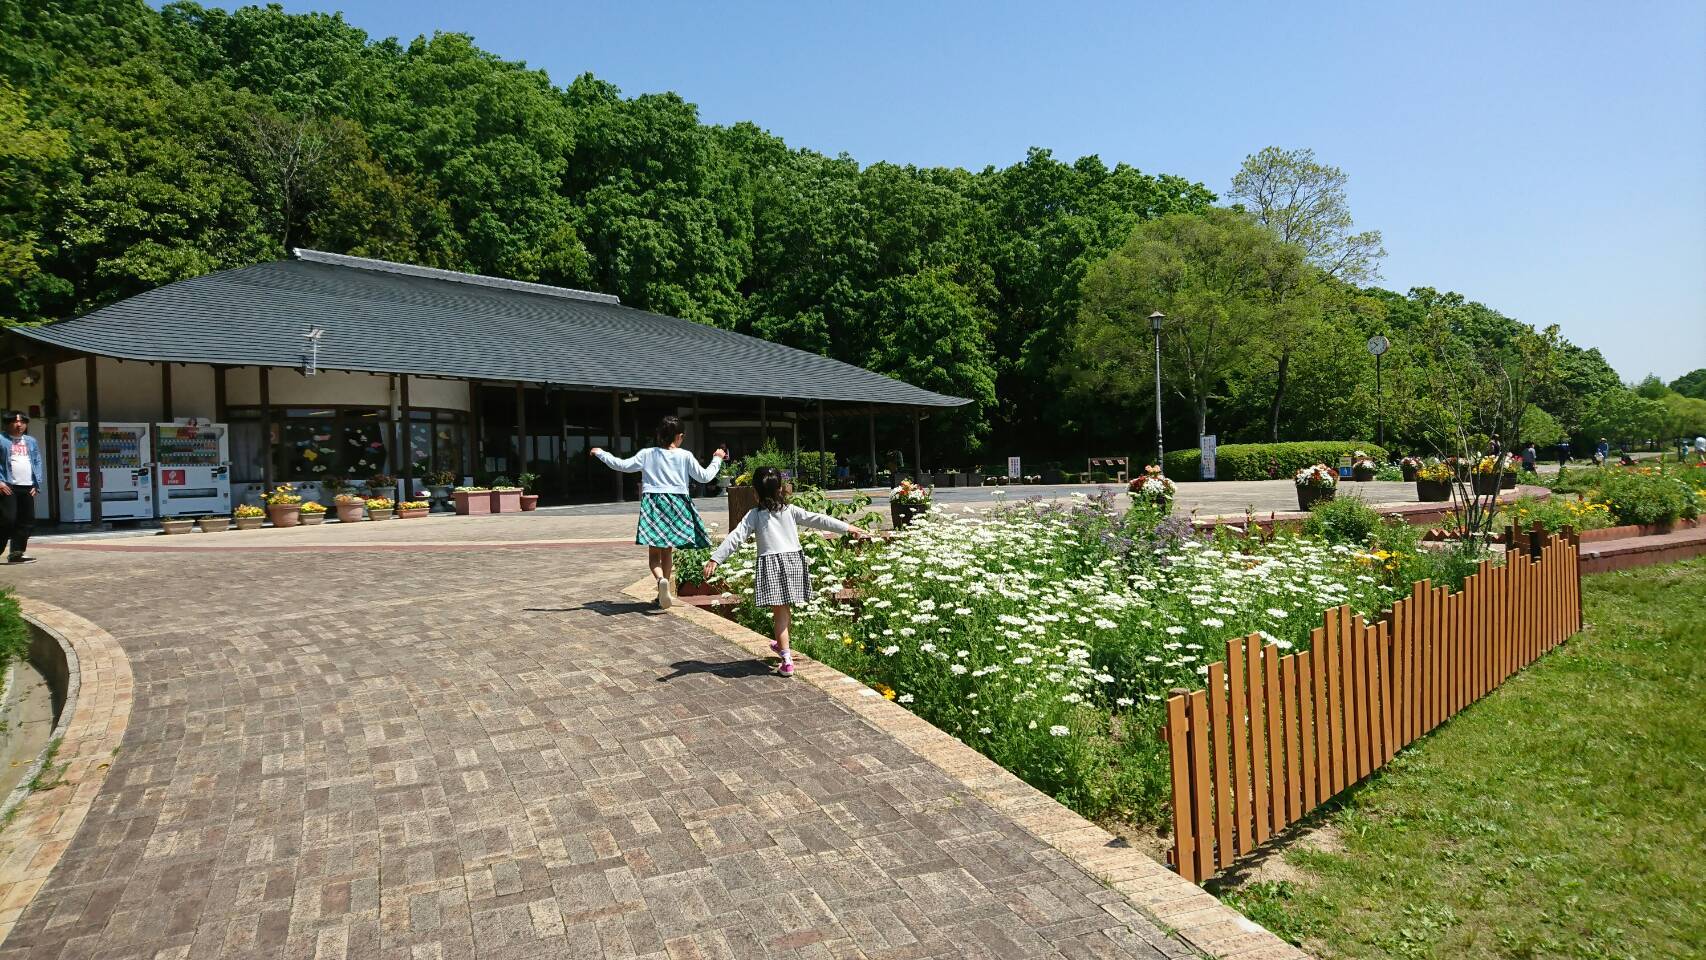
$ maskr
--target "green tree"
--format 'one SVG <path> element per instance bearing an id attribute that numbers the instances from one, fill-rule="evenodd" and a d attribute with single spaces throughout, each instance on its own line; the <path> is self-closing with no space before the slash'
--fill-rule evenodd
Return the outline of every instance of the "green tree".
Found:
<path id="1" fill-rule="evenodd" d="M 1670 387 L 1673 391 L 1684 396 L 1699 399 L 1706 399 L 1706 368 L 1699 368 L 1688 373 L 1671 382 Z"/>

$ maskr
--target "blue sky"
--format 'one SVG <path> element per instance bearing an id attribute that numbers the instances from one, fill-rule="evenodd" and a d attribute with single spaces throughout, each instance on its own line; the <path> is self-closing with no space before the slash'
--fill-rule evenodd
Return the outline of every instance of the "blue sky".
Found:
<path id="1" fill-rule="evenodd" d="M 588 70 L 634 94 L 672 89 L 698 105 L 707 122 L 752 121 L 799 146 L 876 161 L 977 168 L 1014 163 L 1033 145 L 1193 178 L 1221 193 L 1244 157 L 1266 145 L 1309 148 L 1346 171 L 1358 227 L 1381 229 L 1389 252 L 1382 283 L 1400 291 L 1419 284 L 1455 290 L 1529 323 L 1558 323 L 1569 340 L 1600 349 L 1626 380 L 1654 372 L 1668 380 L 1706 363 L 1706 3 L 1099 3 L 626 3 L 586 4 L 541 0 L 285 0 L 285 9 L 338 11 L 376 38 L 462 30 L 486 49 L 546 70 L 560 84 Z"/>

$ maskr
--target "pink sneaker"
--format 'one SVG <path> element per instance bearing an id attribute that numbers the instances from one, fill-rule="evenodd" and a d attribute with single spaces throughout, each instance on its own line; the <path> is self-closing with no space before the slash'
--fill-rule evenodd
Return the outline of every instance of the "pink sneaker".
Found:
<path id="1" fill-rule="evenodd" d="M 790 661 L 783 661 L 778 666 L 775 672 L 780 676 L 786 678 L 790 678 L 794 675 L 795 669 L 795 665 Z"/>
<path id="2" fill-rule="evenodd" d="M 773 641 L 769 645 L 769 649 L 780 657 L 781 649 L 779 642 Z"/>

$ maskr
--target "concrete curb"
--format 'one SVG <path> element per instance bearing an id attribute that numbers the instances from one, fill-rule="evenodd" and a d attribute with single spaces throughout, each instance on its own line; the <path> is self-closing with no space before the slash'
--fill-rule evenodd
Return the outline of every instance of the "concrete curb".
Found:
<path id="1" fill-rule="evenodd" d="M 1127 898 L 1127 907 L 1207 957 L 1223 960 L 1309 960 L 1308 956 L 1179 875 L 1121 842 L 1118 838 L 1044 795 L 989 759 L 851 677 L 802 655 L 796 655 L 796 678 L 805 681 L 948 775 L 972 794 Z M 768 639 L 726 618 L 679 602 L 667 612 L 685 618 L 737 646 L 753 658 L 771 657 Z M 624 592 L 635 599 L 656 599 L 656 582 L 648 576 L 629 586 Z"/>
<path id="2" fill-rule="evenodd" d="M 27 793 L 18 807 L 16 819 L 0 834 L 0 944 L 5 939 L 64 854 L 104 784 L 113 758 L 126 733 L 133 694 L 133 679 L 127 656 L 112 636 L 88 620 L 52 605 L 20 596 L 19 601 L 23 617 L 56 640 L 66 652 L 68 679 L 66 698 L 53 737 L 60 742 L 55 760 L 64 767 L 58 784 L 50 789 Z"/>

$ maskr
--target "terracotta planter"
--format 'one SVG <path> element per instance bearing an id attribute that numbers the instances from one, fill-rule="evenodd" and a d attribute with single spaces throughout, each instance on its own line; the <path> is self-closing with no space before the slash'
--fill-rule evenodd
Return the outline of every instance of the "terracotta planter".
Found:
<path id="1" fill-rule="evenodd" d="M 425 517 L 430 513 L 430 508 L 410 508 L 408 509 L 398 509 L 397 514 L 398 518 L 405 519 L 412 519 Z"/>
<path id="2" fill-rule="evenodd" d="M 1402 465 L 1400 467 L 1404 482 L 1416 482 L 1417 478 L 1418 468 L 1414 466 Z"/>
<path id="3" fill-rule="evenodd" d="M 736 527 L 746 514 L 758 506 L 758 502 L 755 490 L 752 486 L 737 486 L 729 486 L 728 495 L 729 529 Z"/>
<path id="4" fill-rule="evenodd" d="M 1473 477 L 1473 493 L 1478 496 L 1496 495 L 1500 488 L 1500 480 L 1497 474 L 1491 474 L 1475 473 Z"/>
<path id="5" fill-rule="evenodd" d="M 270 505 L 266 508 L 268 516 L 271 520 L 274 526 L 281 528 L 298 526 L 302 514 L 300 504 L 287 504 L 285 505 Z"/>
<path id="6" fill-rule="evenodd" d="M 195 531 L 195 520 L 191 518 L 168 518 L 161 521 L 163 533 L 170 535 L 187 534 Z"/>
<path id="7" fill-rule="evenodd" d="M 918 517 L 930 510 L 930 503 L 898 503 L 890 501 L 891 521 L 895 529 L 903 529 L 909 525 Z"/>
<path id="8" fill-rule="evenodd" d="M 1415 480 L 1418 502 L 1444 502 L 1451 500 L 1451 481 L 1431 481 Z"/>
<path id="9" fill-rule="evenodd" d="M 327 514 L 324 512 L 305 513 L 300 514 L 300 521 L 301 525 L 319 525 L 325 522 Z"/>
<path id="10" fill-rule="evenodd" d="M 489 491 L 458 491 L 453 493 L 455 512 L 459 515 L 485 515 L 493 512 L 493 497 Z"/>
<path id="11" fill-rule="evenodd" d="M 335 504 L 334 506 L 339 522 L 344 523 L 360 522 L 365 520 L 365 505 L 360 503 L 352 504 Z"/>
<path id="12" fill-rule="evenodd" d="M 539 495 L 524 493 L 520 497 L 520 509 L 525 512 L 533 511 L 537 509 L 539 499 Z"/>
<path id="13" fill-rule="evenodd" d="M 237 530 L 257 530 L 262 528 L 266 518 L 264 517 L 235 517 L 234 522 Z"/>
<path id="14" fill-rule="evenodd" d="M 498 513 L 521 512 L 521 498 L 522 494 L 520 490 L 509 490 L 503 491 L 495 490 L 491 492 L 492 512 Z"/>
<path id="15" fill-rule="evenodd" d="M 1376 470 L 1372 468 L 1362 467 L 1353 467 L 1353 480 L 1357 482 L 1372 482 L 1375 478 Z"/>
<path id="16" fill-rule="evenodd" d="M 226 532 L 230 527 L 230 517 L 223 515 L 209 516 L 196 518 L 196 524 L 199 530 L 204 533 L 217 533 Z"/>
<path id="17" fill-rule="evenodd" d="M 371 519 L 375 521 L 381 521 L 394 519 L 396 515 L 395 508 L 387 509 L 370 509 L 368 512 Z"/>
<path id="18" fill-rule="evenodd" d="M 1299 504 L 1299 509 L 1306 512 L 1310 510 L 1313 505 L 1335 499 L 1336 493 L 1336 487 L 1321 487 L 1297 486 L 1296 490 Z"/>

